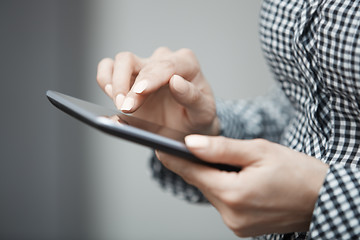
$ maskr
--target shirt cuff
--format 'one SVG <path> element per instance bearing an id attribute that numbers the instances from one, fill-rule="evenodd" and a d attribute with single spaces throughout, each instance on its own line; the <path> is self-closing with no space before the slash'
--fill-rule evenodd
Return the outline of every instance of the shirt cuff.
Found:
<path id="1" fill-rule="evenodd" d="M 314 209 L 312 220 L 310 227 L 310 239 L 359 239 L 360 235 L 360 173 L 359 169 L 345 166 L 337 164 L 330 166 L 323 185 L 320 191 L 318 199 Z"/>

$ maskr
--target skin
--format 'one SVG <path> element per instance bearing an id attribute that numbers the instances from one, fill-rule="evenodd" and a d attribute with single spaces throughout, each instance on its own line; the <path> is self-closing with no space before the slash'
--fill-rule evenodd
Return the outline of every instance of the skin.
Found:
<path id="1" fill-rule="evenodd" d="M 156 152 L 159 159 L 167 168 L 181 176 L 187 182 L 199 188 L 211 203 L 220 213 L 226 225 L 237 235 L 241 237 L 255 236 L 270 233 L 282 233 L 308 230 L 313 210 L 321 187 L 329 167 L 319 160 L 274 143 L 262 139 L 248 140 L 237 140 L 214 136 L 190 135 L 185 138 L 186 144 L 190 151 L 200 158 L 208 162 L 234 165 L 242 168 L 241 172 L 228 172 L 222 171 L 162 153 Z M 142 59 L 131 53 L 125 52 L 119 53 L 114 60 L 109 58 L 103 59 L 98 66 L 97 80 L 99 85 L 121 110 L 185 132 L 209 135 L 219 135 L 219 121 L 216 115 L 215 101 L 210 87 L 201 71 L 199 64 L 194 54 L 188 48 L 173 52 L 166 48 L 158 48 L 151 57 Z"/>
<path id="2" fill-rule="evenodd" d="M 219 121 L 216 115 L 216 110 L 214 98 L 211 88 L 204 77 L 197 60 L 193 52 L 187 49 L 181 49 L 175 52 L 170 51 L 168 48 L 162 47 L 155 51 L 150 58 L 142 59 L 131 53 L 127 52 L 122 52 L 116 55 L 115 59 L 106 58 L 100 61 L 98 65 L 97 80 L 98 84 L 110 98 L 112 98 L 116 106 L 124 112 L 133 114 L 168 127 L 180 130 L 187 133 L 199 133 L 211 135 L 217 135 L 219 131 Z"/>
<path id="3" fill-rule="evenodd" d="M 162 153 L 156 152 L 159 158 L 165 166 L 179 175 L 187 182 L 199 188 L 221 215 L 226 225 L 239 237 L 246 237 L 272 233 L 302 232 L 308 230 L 316 200 L 328 169 L 327 165 L 316 159 L 277 144 L 262 139 L 248 140 L 237 140 L 221 137 L 215 137 L 195 135 L 186 136 L 186 144 L 190 151 L 200 158 L 208 162 L 234 165 L 242 168 L 241 172 L 227 172 L 194 163 Z"/>

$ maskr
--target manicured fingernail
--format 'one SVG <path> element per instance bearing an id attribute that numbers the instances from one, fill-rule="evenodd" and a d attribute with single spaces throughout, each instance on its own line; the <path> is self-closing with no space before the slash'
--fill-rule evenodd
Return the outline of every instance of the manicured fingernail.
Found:
<path id="1" fill-rule="evenodd" d="M 112 85 L 110 84 L 106 84 L 104 89 L 107 95 L 111 97 L 112 97 L 113 91 Z"/>
<path id="2" fill-rule="evenodd" d="M 188 91 L 188 87 L 181 77 L 177 75 L 174 75 L 172 80 L 173 80 L 173 85 L 176 91 L 181 94 L 186 94 Z"/>
<path id="3" fill-rule="evenodd" d="M 148 87 L 148 82 L 147 80 L 143 80 L 137 83 L 136 84 L 134 87 L 133 92 L 140 94 L 141 93 Z"/>
<path id="4" fill-rule="evenodd" d="M 115 103 L 118 109 L 120 109 L 122 105 L 125 98 L 126 97 L 122 94 L 119 94 L 116 96 Z"/>
<path id="5" fill-rule="evenodd" d="M 134 105 L 134 99 L 130 97 L 127 98 L 126 97 L 122 105 L 121 110 L 126 111 L 128 111 L 132 109 Z"/>
<path id="6" fill-rule="evenodd" d="M 208 137 L 197 135 L 190 135 L 185 137 L 185 142 L 188 147 L 195 148 L 204 148 L 208 146 L 209 145 L 209 141 Z"/>

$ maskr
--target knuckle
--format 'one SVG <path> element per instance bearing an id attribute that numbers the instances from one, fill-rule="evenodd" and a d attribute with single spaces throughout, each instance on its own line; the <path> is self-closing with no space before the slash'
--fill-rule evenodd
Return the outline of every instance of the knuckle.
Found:
<path id="1" fill-rule="evenodd" d="M 193 71 L 195 72 L 199 72 L 200 70 L 200 64 L 199 64 L 196 56 L 194 52 L 190 49 L 186 48 L 182 48 L 177 51 L 177 54 L 181 57 L 185 59 L 187 59 L 192 63 Z"/>
<path id="2" fill-rule="evenodd" d="M 99 84 L 103 82 L 104 78 L 104 75 L 100 72 L 102 71 L 98 71 L 96 77 L 96 79 Z"/>
<path id="3" fill-rule="evenodd" d="M 153 55 L 159 55 L 171 53 L 171 51 L 168 47 L 162 46 L 158 48 L 154 51 Z"/>
<path id="4" fill-rule="evenodd" d="M 255 139 L 253 140 L 252 140 L 254 148 L 255 148 L 257 152 L 261 154 L 265 154 L 269 152 L 271 148 L 270 146 L 270 142 L 268 140 L 262 139 Z"/>
<path id="5" fill-rule="evenodd" d="M 230 208 L 232 208 L 238 205 L 238 200 L 234 193 L 232 192 L 224 192 L 220 198 L 221 201 Z"/>
<path id="6" fill-rule="evenodd" d="M 234 232 L 238 237 L 248 237 L 249 235 L 249 230 L 251 226 L 250 225 L 248 220 L 245 216 L 241 216 L 234 214 L 228 214 L 227 216 L 223 217 L 224 222 L 230 230 Z"/>
<path id="7" fill-rule="evenodd" d="M 223 215 L 223 220 L 226 225 L 230 230 L 235 231 L 236 231 L 237 227 L 237 223 L 235 223 L 233 219 L 230 216 L 226 215 L 224 217 Z"/>
<path id="8" fill-rule="evenodd" d="M 219 186 L 214 185 L 205 183 L 203 184 L 198 185 L 199 189 L 206 193 L 211 193 L 212 196 L 219 200 L 220 200 L 221 196 L 223 190 L 220 185 L 222 184 L 219 184 Z"/>
<path id="9" fill-rule="evenodd" d="M 249 206 L 248 201 L 250 195 L 249 195 L 248 191 L 239 191 L 238 189 L 230 188 L 220 192 L 218 197 L 220 201 L 224 203 L 227 207 L 231 209 L 235 209 L 240 210 L 245 209 Z"/>
<path id="10" fill-rule="evenodd" d="M 186 48 L 182 48 L 178 50 L 178 52 L 180 55 L 192 58 L 196 58 L 194 52 L 190 49 Z"/>
<path id="11" fill-rule="evenodd" d="M 228 227 L 230 229 L 234 232 L 242 232 L 242 231 L 245 227 L 244 221 L 239 216 L 237 217 L 232 216 L 235 214 L 227 214 L 227 215 L 223 217 L 224 222 Z"/>
<path id="12" fill-rule="evenodd" d="M 164 60 L 154 61 L 151 65 L 147 66 L 148 70 L 148 72 L 156 73 L 157 74 L 161 72 L 162 73 L 168 73 L 168 75 L 173 75 L 175 72 L 175 65 L 173 61 L 169 59 Z"/>
<path id="13" fill-rule="evenodd" d="M 173 61 L 169 60 L 163 60 L 159 62 L 162 67 L 162 68 L 167 69 L 173 71 L 174 71 L 175 67 L 175 65 Z"/>
<path id="14" fill-rule="evenodd" d="M 131 61 L 129 62 L 133 61 L 134 57 L 134 54 L 130 52 L 121 52 L 119 53 L 115 56 L 115 60 L 118 61 Z"/>
<path id="15" fill-rule="evenodd" d="M 163 70 L 165 69 L 169 69 L 169 68 L 173 69 L 175 65 L 174 64 L 172 60 L 168 59 L 164 59 L 162 60 L 154 60 L 148 63 L 144 68 L 152 70 L 158 68 Z"/>
<path id="16" fill-rule="evenodd" d="M 104 76 L 102 74 L 98 73 L 96 77 L 96 79 L 97 83 L 101 86 L 103 84 L 104 80 Z"/>
<path id="17" fill-rule="evenodd" d="M 96 79 L 99 85 L 106 81 L 106 77 L 108 73 L 107 72 L 107 67 L 113 63 L 113 60 L 109 58 L 103 58 L 98 64 Z"/>
<path id="18" fill-rule="evenodd" d="M 105 65 L 111 64 L 113 61 L 111 58 L 104 58 L 99 62 L 98 66 L 99 68 Z"/>
<path id="19" fill-rule="evenodd" d="M 140 75 L 143 77 L 146 75 L 146 76 L 154 78 L 159 78 L 160 76 L 165 74 L 171 76 L 169 75 L 173 75 L 175 72 L 175 64 L 170 60 L 155 60 L 157 61 L 153 61 L 149 62 L 146 66 L 145 65 L 139 74 Z"/>

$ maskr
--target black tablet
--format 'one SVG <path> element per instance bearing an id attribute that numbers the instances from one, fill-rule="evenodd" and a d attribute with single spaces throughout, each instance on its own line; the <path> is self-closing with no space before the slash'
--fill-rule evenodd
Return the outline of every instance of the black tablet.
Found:
<path id="1" fill-rule="evenodd" d="M 46 94 L 50 102 L 56 107 L 79 120 L 97 129 L 109 134 L 158 150 L 193 161 L 212 166 L 222 170 L 233 171 L 238 171 L 240 168 L 221 164 L 212 164 L 204 162 L 193 155 L 186 147 L 184 143 L 184 137 L 188 134 L 159 125 L 133 116 L 128 114 L 125 114 L 118 110 L 101 106 L 82 100 L 57 92 L 48 90 Z"/>

